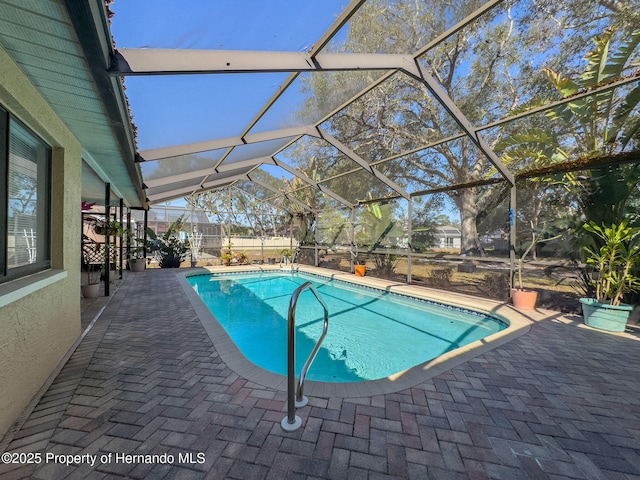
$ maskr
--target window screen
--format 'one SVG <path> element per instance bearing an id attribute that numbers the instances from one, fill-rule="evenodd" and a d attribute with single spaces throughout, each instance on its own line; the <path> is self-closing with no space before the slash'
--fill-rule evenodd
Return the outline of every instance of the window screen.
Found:
<path id="1" fill-rule="evenodd" d="M 4 173 L 5 182 L 3 182 L 1 208 L 6 213 L 2 228 L 0 261 L 1 259 L 0 281 L 5 281 L 42 270 L 50 267 L 50 189 L 51 149 L 39 138 L 5 111 L 0 109 L 2 135 L 0 155 L 0 164 Z"/>

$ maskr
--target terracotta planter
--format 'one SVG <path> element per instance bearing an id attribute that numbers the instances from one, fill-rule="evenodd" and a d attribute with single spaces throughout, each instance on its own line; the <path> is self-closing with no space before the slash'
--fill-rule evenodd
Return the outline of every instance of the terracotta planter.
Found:
<path id="1" fill-rule="evenodd" d="M 531 310 L 535 309 L 538 293 L 537 291 L 530 290 L 512 289 L 511 293 L 513 305 L 518 309 L 527 310 Z"/>
<path id="2" fill-rule="evenodd" d="M 582 305 L 583 314 L 585 319 L 585 323 L 589 326 L 599 329 L 612 332 L 624 332 L 629 316 L 634 307 L 630 305 L 622 305 L 614 306 L 597 302 L 594 298 L 582 298 L 579 300 Z"/>
<path id="3" fill-rule="evenodd" d="M 100 284 L 98 283 L 94 283 L 96 284 L 86 284 L 81 286 L 81 291 L 84 298 L 95 298 L 100 295 L 99 294 L 100 288 Z"/>
<path id="4" fill-rule="evenodd" d="M 366 266 L 364 265 L 354 265 L 354 271 L 356 276 L 360 276 L 361 277 L 365 276 L 366 272 Z"/>

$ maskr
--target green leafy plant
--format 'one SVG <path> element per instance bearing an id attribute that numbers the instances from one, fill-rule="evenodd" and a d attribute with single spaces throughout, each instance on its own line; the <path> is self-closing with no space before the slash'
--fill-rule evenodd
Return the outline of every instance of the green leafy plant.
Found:
<path id="1" fill-rule="evenodd" d="M 248 255 L 244 252 L 237 252 L 232 255 L 231 261 L 235 263 L 240 264 L 245 264 L 248 259 Z"/>
<path id="2" fill-rule="evenodd" d="M 185 260 L 189 246 L 188 240 L 183 240 L 179 238 L 178 233 L 183 229 L 184 221 L 183 215 L 168 226 L 168 230 L 163 235 L 159 236 L 151 229 L 147 229 L 147 249 L 157 256 L 160 268 L 179 268 L 181 263 Z"/>
<path id="3" fill-rule="evenodd" d="M 398 258 L 396 254 L 387 253 L 383 254 L 375 254 L 371 255 L 371 257 L 375 266 L 375 270 L 378 276 L 382 278 L 392 278 L 394 274 L 396 266 L 398 262 Z"/>
<path id="4" fill-rule="evenodd" d="M 124 227 L 119 221 L 115 220 L 103 219 L 92 217 L 85 221 L 90 224 L 92 229 L 97 235 L 106 236 L 112 236 L 121 237 L 124 235 L 125 231 Z"/>
<path id="5" fill-rule="evenodd" d="M 618 224 L 612 224 L 611 226 L 599 225 L 593 221 L 588 222 L 582 227 L 594 236 L 593 245 L 584 247 L 587 256 L 586 263 L 593 268 L 594 273 L 592 279 L 594 286 L 596 301 L 603 304 L 620 305 L 625 294 L 636 291 L 640 288 L 640 278 L 634 270 L 640 266 L 640 245 L 638 241 L 640 228 L 631 226 L 626 218 Z"/>

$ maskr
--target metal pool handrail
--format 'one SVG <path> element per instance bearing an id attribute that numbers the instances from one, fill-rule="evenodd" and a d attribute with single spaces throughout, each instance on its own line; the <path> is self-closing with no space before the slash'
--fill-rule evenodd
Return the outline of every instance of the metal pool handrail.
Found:
<path id="1" fill-rule="evenodd" d="M 290 261 L 291 269 L 293 272 L 294 270 L 294 263 L 298 263 L 298 259 L 300 248 L 301 247 L 297 247 L 292 254 L 290 259 L 287 254 L 283 253 L 280 260 L 280 268 L 282 269 L 284 264 L 286 266 L 288 260 Z"/>
<path id="2" fill-rule="evenodd" d="M 307 372 L 316 356 L 319 349 L 326 335 L 328 328 L 328 308 L 315 286 L 311 282 L 307 281 L 298 287 L 293 293 L 290 302 L 288 313 L 288 372 L 287 395 L 287 415 L 281 422 L 282 428 L 287 431 L 296 431 L 301 425 L 301 420 L 299 416 L 295 415 L 296 408 L 305 406 L 308 402 L 308 398 L 303 395 L 304 382 L 306 377 Z M 306 288 L 310 289 L 323 308 L 324 312 L 324 321 L 322 333 L 303 367 L 298 382 L 297 389 L 295 383 L 295 313 L 299 296 Z"/>

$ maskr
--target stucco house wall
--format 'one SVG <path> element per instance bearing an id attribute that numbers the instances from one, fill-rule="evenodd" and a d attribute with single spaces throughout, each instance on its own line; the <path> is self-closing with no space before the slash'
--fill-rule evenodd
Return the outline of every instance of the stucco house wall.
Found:
<path id="1" fill-rule="evenodd" d="M 0 47 L 0 104 L 53 147 L 52 162 L 51 270 L 0 285 L 0 439 L 6 433 L 45 382 L 80 334 L 80 223 L 82 148 L 79 142 L 53 111 L 5 50 Z"/>

